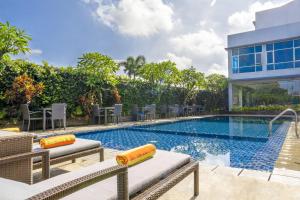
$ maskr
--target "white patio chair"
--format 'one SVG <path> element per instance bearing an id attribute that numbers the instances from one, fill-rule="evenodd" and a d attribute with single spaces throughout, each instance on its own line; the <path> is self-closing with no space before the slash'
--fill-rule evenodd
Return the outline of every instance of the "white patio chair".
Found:
<path id="1" fill-rule="evenodd" d="M 65 130 L 66 126 L 66 110 L 67 104 L 63 103 L 54 103 L 56 104 L 52 104 L 51 115 L 51 119 L 52 127 L 53 131 L 55 127 L 55 121 L 58 120 L 59 120 L 60 124 L 61 127 L 61 122 L 63 122 L 63 126 Z"/>

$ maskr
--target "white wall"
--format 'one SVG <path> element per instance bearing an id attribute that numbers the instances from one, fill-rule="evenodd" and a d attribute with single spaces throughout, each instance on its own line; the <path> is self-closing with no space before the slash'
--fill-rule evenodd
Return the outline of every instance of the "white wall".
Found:
<path id="1" fill-rule="evenodd" d="M 266 28 L 283 25 L 299 22 L 300 22 L 300 0 L 295 0 L 293 1 L 280 7 L 263 11 L 261 11 L 256 13 L 256 17 L 255 26 L 256 30 Z"/>
<path id="2" fill-rule="evenodd" d="M 300 37 L 300 22 L 279 26 L 251 31 L 237 34 L 229 35 L 228 34 L 227 41 L 227 48 L 230 48 L 244 46 L 263 43 L 279 40 Z M 300 13 L 300 9 L 299 7 L 299 11 Z"/>

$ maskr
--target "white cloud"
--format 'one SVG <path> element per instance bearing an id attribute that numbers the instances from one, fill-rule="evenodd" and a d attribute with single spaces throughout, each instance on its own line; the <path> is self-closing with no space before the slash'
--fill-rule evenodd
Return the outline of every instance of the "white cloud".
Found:
<path id="1" fill-rule="evenodd" d="M 240 11 L 234 13 L 228 17 L 228 23 L 230 27 L 230 33 L 237 33 L 247 31 L 254 29 L 253 21 L 255 20 L 255 12 L 256 12 L 269 9 L 276 7 L 278 7 L 286 3 L 291 0 L 279 0 L 275 1 L 268 1 L 264 3 L 262 3 L 259 1 L 257 1 L 250 5 L 248 9 Z"/>
<path id="2" fill-rule="evenodd" d="M 216 4 L 216 0 L 212 0 L 210 4 L 211 8 L 212 7 Z"/>
<path id="3" fill-rule="evenodd" d="M 212 74 L 216 73 L 218 74 L 222 74 L 226 76 L 228 75 L 228 70 L 227 65 L 221 65 L 214 63 L 213 66 L 212 64 L 208 70 L 207 74 Z"/>
<path id="4" fill-rule="evenodd" d="M 98 5 L 97 9 L 94 13 L 95 17 L 104 24 L 118 31 L 123 34 L 131 36 L 148 36 L 164 31 L 168 32 L 172 30 L 174 25 L 173 17 L 173 11 L 170 5 L 166 4 L 161 0 L 121 0 L 117 2 L 113 3 L 106 4 L 103 0 L 94 0 Z"/>
<path id="5" fill-rule="evenodd" d="M 181 57 L 190 59 L 194 66 L 199 70 L 203 72 L 209 72 L 211 68 L 215 72 L 220 71 L 220 73 L 224 73 L 224 70 L 220 66 L 224 66 L 225 70 L 227 65 L 226 58 L 226 52 L 224 48 L 224 40 L 216 34 L 213 29 L 202 29 L 196 32 L 184 34 L 176 36 L 170 39 L 170 44 L 172 45 L 172 49 Z"/>
<path id="6" fill-rule="evenodd" d="M 28 54 L 33 55 L 40 55 L 44 52 L 40 49 L 31 49 L 30 53 Z"/>
<path id="7" fill-rule="evenodd" d="M 189 58 L 184 56 L 177 56 L 176 54 L 172 53 L 167 53 L 167 59 L 171 61 L 176 63 L 177 67 L 180 69 L 184 69 L 188 67 L 192 66 L 192 59 Z"/>
<path id="8" fill-rule="evenodd" d="M 185 34 L 174 37 L 170 39 L 170 42 L 173 46 L 175 51 L 193 55 L 197 55 L 201 57 L 209 56 L 224 53 L 224 41 L 215 33 L 213 29 L 209 29 L 211 30 L 202 30 L 198 31 L 198 32 Z"/>

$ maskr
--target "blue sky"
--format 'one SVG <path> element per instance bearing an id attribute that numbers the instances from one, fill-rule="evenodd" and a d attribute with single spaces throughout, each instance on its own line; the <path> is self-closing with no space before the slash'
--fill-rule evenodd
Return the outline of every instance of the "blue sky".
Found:
<path id="1" fill-rule="evenodd" d="M 96 51 L 108 55 L 117 60 L 122 60 L 129 56 L 145 55 L 148 61 L 160 61 L 168 59 L 176 62 L 181 69 L 193 65 L 200 71 L 207 73 L 212 73 L 216 72 L 226 74 L 227 70 L 226 51 L 226 34 L 233 33 L 254 29 L 252 23 L 255 11 L 275 7 L 287 2 L 289 0 L 263 0 L 259 1 L 251 0 L 238 1 L 234 0 L 155 0 L 0 0 L 0 22 L 8 21 L 13 25 L 25 30 L 32 38 L 30 45 L 33 54 L 22 56 L 37 63 L 45 60 L 52 64 L 60 66 L 76 65 L 78 59 L 83 53 Z"/>

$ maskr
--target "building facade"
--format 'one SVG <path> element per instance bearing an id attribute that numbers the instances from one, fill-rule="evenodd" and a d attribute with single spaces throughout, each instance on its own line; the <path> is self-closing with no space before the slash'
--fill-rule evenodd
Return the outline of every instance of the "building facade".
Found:
<path id="1" fill-rule="evenodd" d="M 265 105 L 275 105 L 300 104 L 300 10 L 300 0 L 295 0 L 283 6 L 276 8 L 255 13 L 256 17 L 254 24 L 255 30 L 247 32 L 229 35 L 227 48 L 228 54 L 229 98 L 229 109 L 231 110 L 235 108 Z"/>

